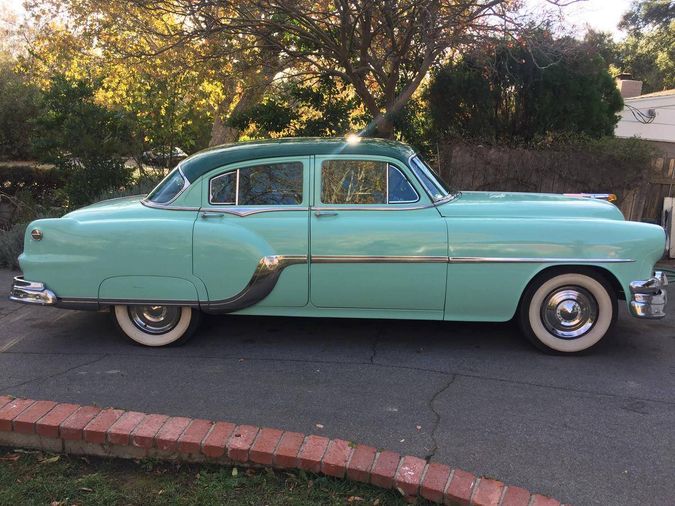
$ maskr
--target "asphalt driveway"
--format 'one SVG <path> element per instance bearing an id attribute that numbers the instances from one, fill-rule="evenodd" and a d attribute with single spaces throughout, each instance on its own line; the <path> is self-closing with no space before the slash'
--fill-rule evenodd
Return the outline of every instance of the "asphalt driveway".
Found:
<path id="1" fill-rule="evenodd" d="M 109 315 L 16 305 L 3 298 L 0 302 L 0 393 L 35 398 L 233 421 L 337 437 L 433 459 L 579 505 L 673 504 L 675 476 L 675 316 L 653 322 L 635 321 L 623 310 L 615 332 L 592 356 L 554 357 L 543 355 L 526 343 L 511 324 L 463 324 L 436 322 L 301 319 L 223 316 L 206 318 L 198 335 L 183 348 L 147 349 L 130 344 L 117 334 Z M 0 270 L 0 285 L 9 288 L 12 273 Z"/>

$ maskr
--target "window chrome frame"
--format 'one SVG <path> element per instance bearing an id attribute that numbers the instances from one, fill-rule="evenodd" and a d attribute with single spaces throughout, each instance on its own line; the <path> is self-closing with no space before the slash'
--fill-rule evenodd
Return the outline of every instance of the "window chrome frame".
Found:
<path id="1" fill-rule="evenodd" d="M 424 190 L 433 204 L 434 207 L 438 205 L 453 201 L 461 196 L 461 192 L 458 191 L 456 192 L 449 191 L 448 195 L 440 199 L 435 199 L 433 195 L 429 193 L 429 191 L 426 186 L 417 174 L 413 168 L 413 160 L 418 159 L 422 164 L 427 165 L 420 157 L 418 153 L 413 153 L 408 159 L 408 165 L 413 175 Z M 433 172 L 430 167 L 429 167 L 434 177 L 439 178 L 441 177 Z"/>
<path id="2" fill-rule="evenodd" d="M 419 193 L 408 177 L 403 173 L 400 168 L 391 163 L 387 163 L 387 169 L 386 192 L 386 205 L 413 204 L 419 202 L 421 197 Z M 388 170 L 392 168 L 397 171 L 406 181 L 415 194 L 417 198 L 414 200 L 403 200 L 392 202 L 390 201 L 389 190 L 390 187 L 389 182 L 390 178 Z"/>
<path id="3" fill-rule="evenodd" d="M 210 205 L 223 206 L 238 206 L 239 196 L 239 168 L 232 170 L 223 172 L 217 175 L 210 178 L 208 182 L 208 202 Z M 231 174 L 235 174 L 235 202 L 217 202 L 213 200 L 212 188 L 212 184 L 215 180 L 223 177 L 233 175 Z"/>
<path id="4" fill-rule="evenodd" d="M 421 199 L 420 194 L 410 179 L 401 168 L 388 160 L 373 160 L 366 158 L 351 157 L 349 158 L 337 157 L 333 158 L 325 157 L 321 162 L 317 168 L 319 181 L 317 199 L 319 203 L 312 208 L 319 210 L 324 209 L 347 210 L 393 210 L 397 208 L 391 206 L 402 206 L 419 203 Z M 380 162 L 386 165 L 385 198 L 385 202 L 369 204 L 337 203 L 327 203 L 322 201 L 321 198 L 323 191 L 323 164 L 327 161 L 365 161 Z M 417 197 L 415 200 L 399 201 L 391 202 L 389 198 L 389 168 L 395 169 L 406 181 Z M 419 209 L 425 207 L 432 207 L 431 206 L 416 206 L 401 209 Z M 432 203 L 434 199 L 430 199 Z"/>
<path id="5" fill-rule="evenodd" d="M 171 199 L 169 201 L 160 203 L 150 200 L 149 197 L 165 180 L 167 178 L 171 175 L 172 171 L 155 186 L 146 196 L 141 202 L 149 207 L 162 208 L 160 207 L 168 206 L 178 199 L 192 184 L 187 178 L 183 172 L 181 164 L 178 164 L 174 170 L 177 170 L 183 179 L 183 186 L 175 196 Z"/>
<path id="6" fill-rule="evenodd" d="M 302 160 L 296 160 L 289 162 L 274 162 L 251 165 L 247 165 L 233 169 L 227 170 L 208 179 L 208 203 L 212 206 L 224 206 L 221 210 L 234 207 L 239 207 L 239 194 L 240 170 L 265 165 L 279 165 L 299 163 L 302 167 L 302 186 L 301 190 L 302 202 L 306 201 L 304 192 L 306 163 Z M 236 172 L 235 203 L 214 202 L 212 199 L 211 185 L 214 180 L 220 177 L 231 174 Z M 294 207 L 302 207 L 301 204 L 247 204 L 241 208 L 246 210 L 242 213 L 230 213 L 245 216 L 251 214 L 256 214 L 255 212 L 245 211 L 251 208 L 265 208 L 266 211 L 278 208 L 282 209 Z M 302 208 L 308 210 L 308 205 Z"/>

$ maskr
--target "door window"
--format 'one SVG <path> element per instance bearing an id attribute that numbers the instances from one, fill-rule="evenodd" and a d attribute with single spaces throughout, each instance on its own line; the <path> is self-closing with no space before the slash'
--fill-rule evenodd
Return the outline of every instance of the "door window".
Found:
<path id="1" fill-rule="evenodd" d="M 209 200 L 210 204 L 225 205 L 251 206 L 268 205 L 300 205 L 303 200 L 303 176 L 304 168 L 302 162 L 290 162 L 259 165 L 237 169 L 217 176 L 210 180 L 209 189 Z"/>
<path id="2" fill-rule="evenodd" d="M 397 168 L 383 161 L 361 160 L 326 160 L 322 162 L 321 175 L 321 202 L 327 204 L 357 204 L 362 205 L 408 203 L 419 201 L 419 196 L 404 174 Z"/>

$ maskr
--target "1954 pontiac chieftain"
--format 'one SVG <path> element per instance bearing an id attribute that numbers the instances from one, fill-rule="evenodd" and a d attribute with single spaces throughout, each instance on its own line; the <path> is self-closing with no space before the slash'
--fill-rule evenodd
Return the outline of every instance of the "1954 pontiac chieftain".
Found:
<path id="1" fill-rule="evenodd" d="M 503 322 L 516 318 L 530 341 L 545 351 L 572 353 L 591 348 L 607 334 L 617 317 L 619 300 L 625 300 L 631 315 L 640 318 L 664 317 L 666 277 L 653 269 L 665 250 L 665 233 L 660 226 L 626 221 L 615 205 L 603 200 L 547 194 L 450 191 L 410 147 L 400 143 L 373 139 L 286 139 L 224 146 L 204 151 L 185 159 L 148 196 L 108 200 L 70 213 L 61 218 L 37 220 L 29 225 L 20 262 L 24 277 L 15 278 L 10 297 L 13 301 L 77 309 L 110 309 L 120 330 L 138 344 L 160 346 L 184 341 L 195 331 L 201 312 L 252 315 L 418 319 Z"/>

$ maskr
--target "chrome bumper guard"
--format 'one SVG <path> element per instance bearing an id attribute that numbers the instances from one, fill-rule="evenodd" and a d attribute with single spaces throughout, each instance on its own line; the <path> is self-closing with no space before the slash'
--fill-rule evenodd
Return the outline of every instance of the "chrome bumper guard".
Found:
<path id="1" fill-rule="evenodd" d="M 634 281 L 630 283 L 630 289 L 631 295 L 630 308 L 632 315 L 639 318 L 654 319 L 659 319 L 666 316 L 664 310 L 667 300 L 667 294 L 665 288 L 668 283 L 666 275 L 660 271 L 656 271 L 653 277 L 643 281 Z"/>
<path id="2" fill-rule="evenodd" d="M 12 288 L 9 297 L 11 301 L 28 304 L 49 305 L 56 305 L 57 301 L 57 296 L 50 290 L 45 287 L 44 283 L 27 281 L 21 276 L 14 277 Z"/>

